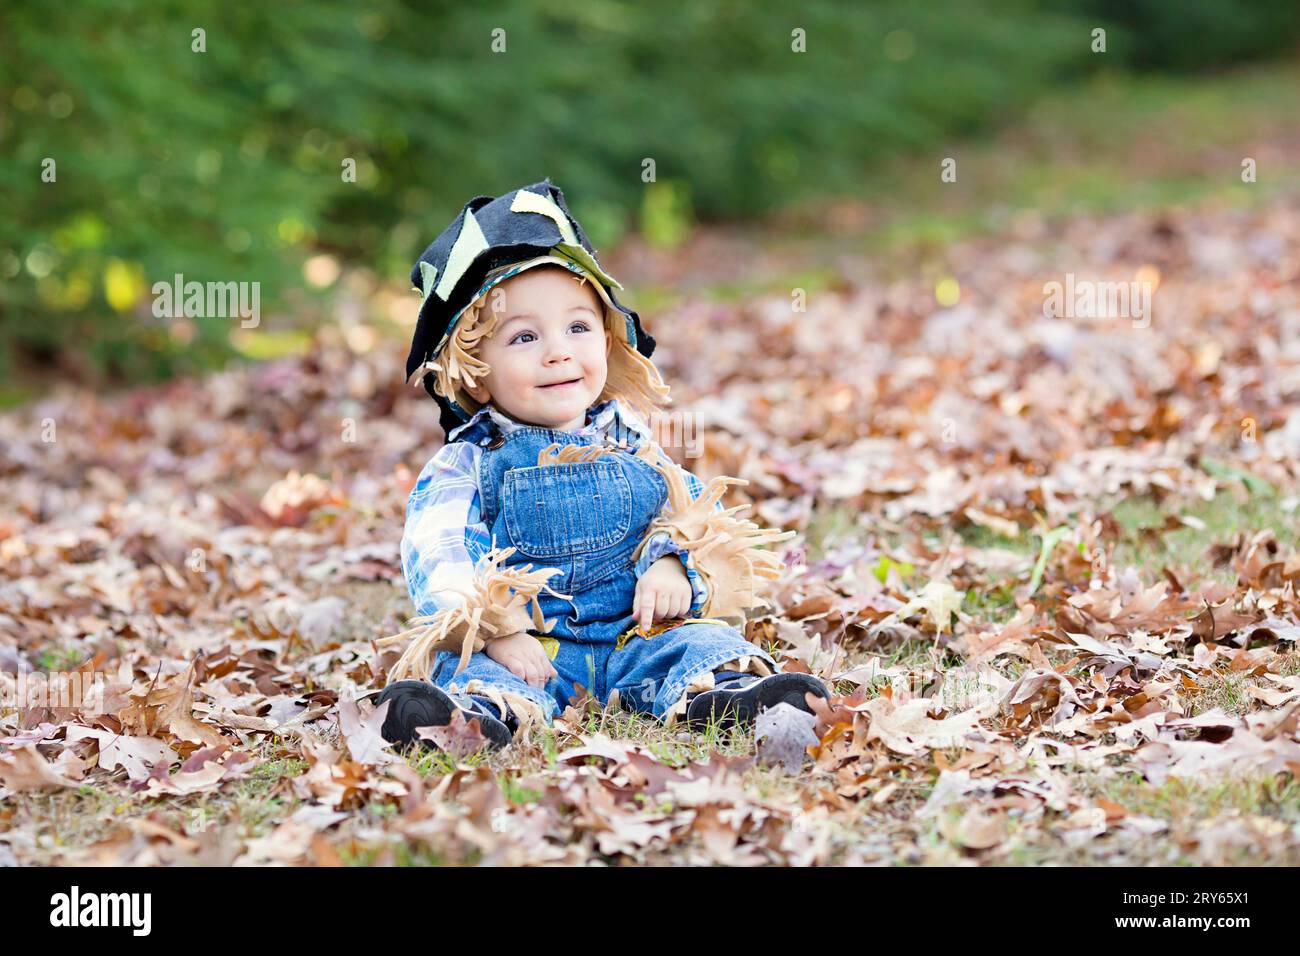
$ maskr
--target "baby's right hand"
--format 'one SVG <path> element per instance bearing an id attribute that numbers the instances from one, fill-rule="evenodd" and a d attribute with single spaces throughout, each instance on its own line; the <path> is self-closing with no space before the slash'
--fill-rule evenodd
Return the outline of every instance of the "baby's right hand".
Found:
<path id="1" fill-rule="evenodd" d="M 535 687 L 542 688 L 550 679 L 559 676 L 542 645 L 536 638 L 525 632 L 521 631 L 513 634 L 493 639 L 487 642 L 484 651 L 490 658 L 509 669 L 515 675 Z"/>

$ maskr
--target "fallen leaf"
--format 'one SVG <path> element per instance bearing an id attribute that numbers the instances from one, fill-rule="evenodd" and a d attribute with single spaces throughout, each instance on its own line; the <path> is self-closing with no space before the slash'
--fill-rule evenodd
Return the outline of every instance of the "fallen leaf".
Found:
<path id="1" fill-rule="evenodd" d="M 788 773 L 799 772 L 808 756 L 808 747 L 819 743 L 819 738 L 812 728 L 817 722 L 816 715 L 783 702 L 759 712 L 755 722 L 755 739 L 760 760 L 778 764 Z"/>
<path id="2" fill-rule="evenodd" d="M 348 698 L 338 701 L 339 726 L 353 760 L 360 764 L 376 765 L 389 763 L 399 759 L 393 752 L 390 743 L 382 737 L 382 728 L 390 703 L 386 701 L 362 715 L 356 700 Z"/>
<path id="3" fill-rule="evenodd" d="M 0 753 L 0 781 L 9 792 L 14 793 L 79 786 L 79 781 L 60 774 L 39 752 L 34 745 L 29 744 Z"/>

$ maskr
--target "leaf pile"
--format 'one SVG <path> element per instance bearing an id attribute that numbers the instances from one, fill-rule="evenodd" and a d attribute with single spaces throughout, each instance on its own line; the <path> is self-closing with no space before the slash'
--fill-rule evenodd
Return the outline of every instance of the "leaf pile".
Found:
<path id="1" fill-rule="evenodd" d="M 402 383 L 404 344 L 322 330 L 308 355 L 106 398 L 71 389 L 0 418 L 0 672 L 7 690 L 45 673 L 99 680 L 94 707 L 57 699 L 0 711 L 0 861 L 52 863 L 794 863 L 1010 861 L 1300 862 L 1294 776 L 1300 768 L 1300 561 L 1295 531 L 1300 443 L 1300 206 L 1290 202 L 1252 213 L 1211 208 L 1047 225 L 1026 218 L 995 240 L 974 240 L 951 251 L 961 302 L 941 309 L 927 281 L 879 282 L 862 271 L 792 312 L 788 295 L 756 296 L 730 306 L 694 299 L 648 321 L 662 344 L 655 361 L 706 431 L 703 456 L 686 462 L 703 479 L 726 474 L 748 480 L 726 503 L 752 503 L 758 522 L 800 532 L 776 548 L 787 564 L 747 631 L 791 669 L 818 673 L 836 692 L 811 715 L 769 714 L 759 736 L 692 739 L 584 698 L 551 729 L 492 757 L 469 756 L 478 728 L 461 724 L 436 732 L 451 754 L 402 758 L 384 744 L 370 699 L 397 656 L 374 645 L 409 614 L 397 552 L 407 494 L 441 439 L 434 403 Z M 1158 283 L 1151 322 L 1044 316 L 1043 285 L 1067 274 Z M 1158 516 L 1135 525 L 1125 510 L 1137 504 Z"/>

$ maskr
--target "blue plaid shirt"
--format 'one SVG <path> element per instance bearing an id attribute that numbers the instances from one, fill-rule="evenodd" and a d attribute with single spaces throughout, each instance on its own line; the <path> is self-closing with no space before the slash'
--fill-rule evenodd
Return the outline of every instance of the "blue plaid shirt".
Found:
<path id="1" fill-rule="evenodd" d="M 475 564 L 493 546 L 489 530 L 482 519 L 477 466 L 485 444 L 521 426 L 488 404 L 448 434 L 448 441 L 423 468 L 409 496 L 400 550 L 406 584 L 417 613 L 427 615 L 464 603 L 465 597 L 450 588 L 470 590 Z M 589 408 L 587 422 L 573 434 L 591 436 L 602 434 L 635 450 L 652 437 L 643 421 L 614 398 Z M 653 563 L 668 553 L 680 557 L 694 593 L 689 614 L 697 616 L 708 596 L 707 586 L 693 567 L 689 552 L 677 546 L 664 531 L 651 536 L 635 566 L 638 580 Z M 696 476 L 674 464 L 683 475 L 692 498 L 698 498 L 704 486 Z M 714 510 L 724 510 L 720 501 Z"/>

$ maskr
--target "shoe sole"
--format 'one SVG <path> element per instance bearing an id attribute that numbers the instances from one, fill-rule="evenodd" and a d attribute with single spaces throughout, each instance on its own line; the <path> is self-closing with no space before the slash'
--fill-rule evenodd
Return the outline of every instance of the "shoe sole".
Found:
<path id="1" fill-rule="evenodd" d="M 381 730 L 384 739 L 403 748 L 417 741 L 429 749 L 440 750 L 433 742 L 417 735 L 416 728 L 449 725 L 453 711 L 461 710 L 445 691 L 426 682 L 415 680 L 404 680 L 387 685 L 376 701 L 376 707 L 388 700 L 390 706 Z M 492 717 L 475 714 L 467 719 L 479 719 L 481 731 L 489 746 L 495 749 L 507 746 L 512 741 L 512 734 L 504 723 Z"/>
<path id="2" fill-rule="evenodd" d="M 808 675 L 790 671 L 760 682 L 746 689 L 732 693 L 711 691 L 705 693 L 719 695 L 709 700 L 709 711 L 688 720 L 688 727 L 695 729 L 706 727 L 710 720 L 716 721 L 720 729 L 726 729 L 737 724 L 750 725 L 761 711 L 781 703 L 787 703 L 809 713 L 813 713 L 805 698 L 805 693 L 813 693 L 825 700 L 830 696 L 820 682 L 810 683 Z"/>

